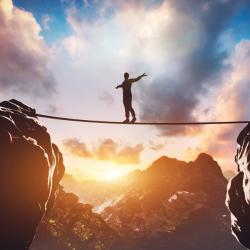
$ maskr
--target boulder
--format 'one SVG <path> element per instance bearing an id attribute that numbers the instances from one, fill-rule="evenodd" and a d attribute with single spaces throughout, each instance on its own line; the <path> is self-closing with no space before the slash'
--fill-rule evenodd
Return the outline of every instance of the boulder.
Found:
<path id="1" fill-rule="evenodd" d="M 35 109 L 31 108 L 16 100 L 11 100 L 0 103 L 0 148 L 1 152 L 0 161 L 0 197 L 1 201 L 0 212 L 0 249 L 11 250 L 19 249 L 17 250 L 28 249 L 36 232 L 36 228 L 44 215 L 53 205 L 56 196 L 60 181 L 64 173 L 64 169 L 63 158 L 57 146 L 51 142 L 50 135 L 45 127 L 41 125 L 36 115 Z"/>
<path id="2" fill-rule="evenodd" d="M 226 204 L 231 213 L 231 225 L 233 234 L 238 240 L 241 244 L 248 248 L 250 248 L 250 192 L 250 129 L 250 124 L 248 124 L 240 133 L 237 139 L 237 152 L 235 157 L 235 161 L 237 165 L 238 169 L 238 173 L 228 184 L 227 196 L 226 200 Z"/>

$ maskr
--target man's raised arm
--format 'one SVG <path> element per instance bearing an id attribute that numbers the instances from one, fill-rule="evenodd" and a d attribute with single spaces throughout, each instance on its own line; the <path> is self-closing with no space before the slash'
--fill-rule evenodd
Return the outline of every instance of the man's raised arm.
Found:
<path id="1" fill-rule="evenodd" d="M 115 88 L 117 89 L 122 87 L 124 85 L 120 84 L 122 85 L 117 85 Z"/>
<path id="2" fill-rule="evenodd" d="M 136 78 L 132 79 L 129 80 L 133 83 L 134 82 L 136 82 L 140 80 L 140 79 L 148 75 L 145 74 L 145 73 L 141 75 Z"/>

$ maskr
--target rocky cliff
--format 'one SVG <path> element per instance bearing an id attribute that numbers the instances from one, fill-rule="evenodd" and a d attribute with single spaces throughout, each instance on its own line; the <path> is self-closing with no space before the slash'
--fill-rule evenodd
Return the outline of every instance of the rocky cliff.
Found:
<path id="1" fill-rule="evenodd" d="M 250 124 L 248 124 L 240 133 L 237 139 L 237 152 L 235 158 L 236 164 L 237 162 L 238 174 L 228 183 L 228 189 L 226 203 L 231 213 L 232 232 L 235 236 L 242 244 L 248 248 L 250 248 L 250 193 Z"/>
<path id="2" fill-rule="evenodd" d="M 51 142 L 50 136 L 46 128 L 40 124 L 36 116 L 35 110 L 15 100 L 0 102 L 0 147 L 1 151 L 0 164 L 0 197 L 1 201 L 0 212 L 0 249 L 11 250 L 17 250 L 28 249 L 35 234 L 38 225 L 43 216 L 53 205 L 59 184 L 64 172 L 63 158 L 57 146 Z"/>

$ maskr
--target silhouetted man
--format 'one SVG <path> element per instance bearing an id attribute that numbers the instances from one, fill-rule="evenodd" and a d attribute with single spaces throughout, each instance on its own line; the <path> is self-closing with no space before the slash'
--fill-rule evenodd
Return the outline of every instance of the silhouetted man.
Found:
<path id="1" fill-rule="evenodd" d="M 131 112 L 131 114 L 133 118 L 131 121 L 133 124 L 136 120 L 136 116 L 133 108 L 132 107 L 132 94 L 131 89 L 132 83 L 139 81 L 141 78 L 147 76 L 145 73 L 138 77 L 133 79 L 129 79 L 129 75 L 127 72 L 123 74 L 125 79 L 122 84 L 117 86 L 116 89 L 121 88 L 123 89 L 123 101 L 125 109 L 125 113 L 126 119 L 122 122 L 127 123 L 129 122 L 129 116 Z"/>

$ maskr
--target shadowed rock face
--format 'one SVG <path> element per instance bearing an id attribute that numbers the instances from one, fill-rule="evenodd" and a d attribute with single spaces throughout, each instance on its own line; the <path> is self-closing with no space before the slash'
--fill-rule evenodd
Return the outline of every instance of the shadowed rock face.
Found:
<path id="1" fill-rule="evenodd" d="M 0 210 L 0 249 L 11 250 L 20 249 L 27 249 L 31 243 L 36 231 L 37 226 L 43 216 L 53 205 L 59 184 L 64 172 L 64 168 L 62 155 L 55 144 L 51 142 L 50 136 L 45 127 L 40 124 L 36 116 L 35 110 L 15 100 L 0 102 L 0 148 L 1 152 L 0 161 L 0 199 L 1 203 Z"/>
<path id="2" fill-rule="evenodd" d="M 238 174 L 229 182 L 226 203 L 231 213 L 231 217 L 232 231 L 235 236 L 239 241 L 241 243 L 248 248 L 250 248 L 250 193 L 250 130 L 250 123 L 240 133 L 237 139 L 237 153 L 235 157 L 235 160 L 238 166 Z"/>

